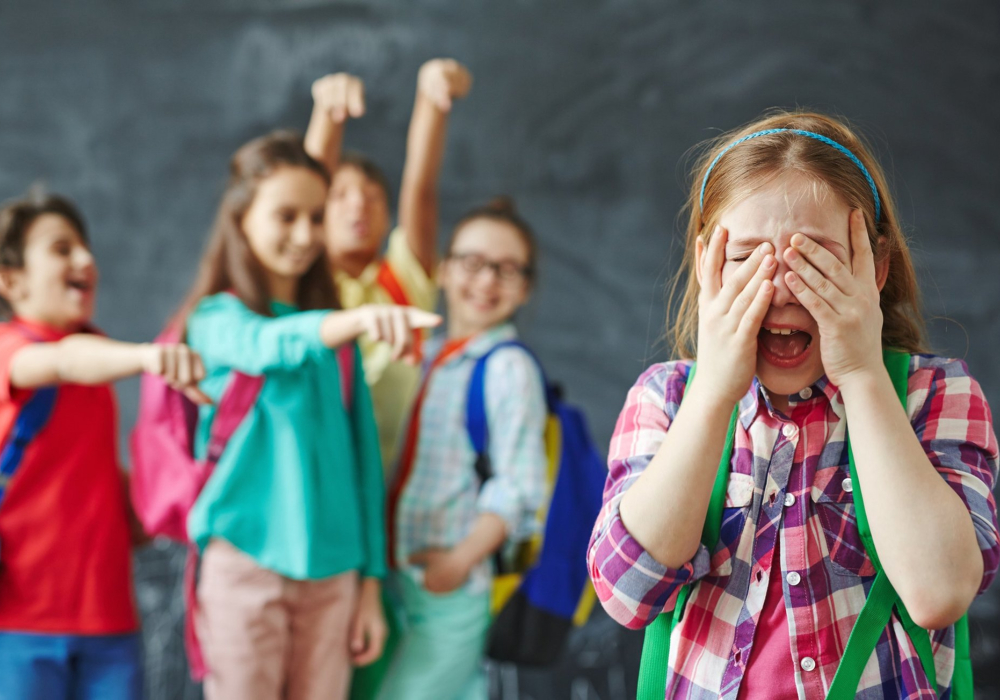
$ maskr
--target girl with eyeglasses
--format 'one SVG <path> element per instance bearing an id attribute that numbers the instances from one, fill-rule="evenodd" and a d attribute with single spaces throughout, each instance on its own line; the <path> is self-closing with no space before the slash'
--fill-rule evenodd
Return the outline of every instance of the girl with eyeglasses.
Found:
<path id="1" fill-rule="evenodd" d="M 390 491 L 390 556 L 393 572 L 390 582 L 401 600 L 406 625 L 403 638 L 382 689 L 381 698 L 452 700 L 486 699 L 487 693 L 481 662 L 490 621 L 489 600 L 495 553 L 511 551 L 515 543 L 527 539 L 537 526 L 536 514 L 546 493 L 544 429 L 547 414 L 542 375 L 533 357 L 522 347 L 506 345 L 518 337 L 511 317 L 529 299 L 535 272 L 536 245 L 530 228 L 508 200 L 497 200 L 470 212 L 458 224 L 438 275 L 449 315 L 446 336 L 429 343 L 423 379 L 408 425 Z M 486 356 L 484 389 L 492 476 L 484 482 L 477 476 L 476 457 L 466 429 L 466 401 L 471 375 L 479 359 Z"/>

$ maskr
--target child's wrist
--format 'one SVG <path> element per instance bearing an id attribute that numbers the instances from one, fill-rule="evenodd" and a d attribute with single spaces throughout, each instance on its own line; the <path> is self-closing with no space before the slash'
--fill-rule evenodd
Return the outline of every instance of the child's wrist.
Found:
<path id="1" fill-rule="evenodd" d="M 451 554 L 455 563 L 459 565 L 462 570 L 469 573 L 479 562 L 483 557 L 461 542 L 453 548 Z"/>
<path id="2" fill-rule="evenodd" d="M 151 374 L 155 374 L 159 373 L 159 349 L 155 343 L 143 343 L 137 347 L 142 372 Z"/>
<path id="3" fill-rule="evenodd" d="M 845 376 L 837 387 L 844 398 L 845 403 L 857 400 L 883 391 L 894 395 L 894 387 L 883 364 L 877 367 L 853 372 Z"/>
<path id="4" fill-rule="evenodd" d="M 321 324 L 320 329 L 321 340 L 329 347 L 335 347 L 353 340 L 362 335 L 365 329 L 364 322 L 364 306 L 355 309 L 331 311 L 326 315 Z"/>
<path id="5" fill-rule="evenodd" d="M 702 377 L 696 374 L 685 397 L 687 403 L 696 405 L 710 413 L 722 412 L 728 417 L 734 407 L 742 397 L 742 393 L 735 396 L 721 388 L 717 387 L 706 381 L 698 381 Z"/>

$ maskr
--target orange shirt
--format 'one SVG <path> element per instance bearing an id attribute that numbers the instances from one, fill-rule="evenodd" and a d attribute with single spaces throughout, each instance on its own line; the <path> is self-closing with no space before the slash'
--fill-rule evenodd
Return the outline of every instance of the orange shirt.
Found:
<path id="1" fill-rule="evenodd" d="M 139 629 L 132 584 L 130 537 L 124 487 L 117 460 L 117 409 L 111 386 L 60 385 L 50 419 L 25 450 L 23 460 L 8 485 L 0 507 L 0 630 L 73 634 L 121 634 Z M 10 362 L 17 351 L 32 343 L 11 322 L 0 324 L 0 435 L 5 442 L 20 409 L 33 393 L 10 387 Z M 57 341 L 67 334 L 38 324 L 16 321 L 44 341 Z"/>

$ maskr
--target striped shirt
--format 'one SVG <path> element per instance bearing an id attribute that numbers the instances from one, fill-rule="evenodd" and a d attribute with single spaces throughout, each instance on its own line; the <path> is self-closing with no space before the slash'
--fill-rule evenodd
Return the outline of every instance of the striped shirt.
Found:
<path id="1" fill-rule="evenodd" d="M 632 629 L 646 626 L 662 611 L 672 609 L 681 584 L 695 583 L 683 619 L 672 634 L 666 697 L 693 700 L 717 698 L 735 699 L 748 664 L 771 573 L 781 576 L 796 688 L 800 698 L 825 697 L 876 571 L 863 547 L 856 524 L 846 446 L 845 408 L 839 391 L 824 378 L 791 398 L 787 417 L 772 409 L 757 379 L 739 404 L 739 419 L 719 543 L 711 553 L 701 544 L 693 559 L 677 570 L 661 565 L 632 538 L 620 518 L 620 499 L 658 451 L 678 409 L 691 362 L 673 362 L 649 367 L 629 393 L 610 445 L 608 483 L 588 555 L 590 572 L 603 605 L 613 618 Z M 962 361 L 917 354 L 911 360 L 906 413 L 931 463 L 969 510 L 984 561 L 981 593 L 994 578 L 1000 561 L 995 503 L 991 492 L 998 470 L 997 441 L 984 395 Z M 888 634 L 884 633 L 860 680 L 858 698 L 930 698 L 949 689 L 954 668 L 954 627 L 931 633 L 939 687 L 931 690 L 916 651 L 895 614 Z M 779 561 L 771 563 L 780 535 Z"/>
<path id="2" fill-rule="evenodd" d="M 536 526 L 536 514 L 547 493 L 546 476 L 547 461 L 544 436 L 547 413 L 542 377 L 534 360 L 522 349 L 514 347 L 498 349 L 487 361 L 484 385 L 484 394 L 489 432 L 489 454 L 494 475 L 481 489 L 474 468 L 475 456 L 466 427 L 466 400 L 471 374 L 477 360 L 499 343 L 517 338 L 513 326 L 507 323 L 476 336 L 461 350 L 430 373 L 419 413 L 419 429 L 412 471 L 400 495 L 395 520 L 395 561 L 409 574 L 420 580 L 421 570 L 405 563 L 412 554 L 430 548 L 451 548 L 467 537 L 480 512 L 500 514 L 506 524 L 509 540 L 526 539 Z M 468 585 L 470 591 L 488 591 L 493 573 L 489 557 L 472 572 Z M 428 357 L 434 357 L 441 343 L 434 341 L 428 349 Z"/>

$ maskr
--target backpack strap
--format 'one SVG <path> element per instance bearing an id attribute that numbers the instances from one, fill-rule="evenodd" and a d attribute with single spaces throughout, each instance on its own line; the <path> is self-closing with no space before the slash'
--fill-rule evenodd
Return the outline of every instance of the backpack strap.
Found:
<path id="1" fill-rule="evenodd" d="M 973 672 L 970 651 L 970 640 L 968 614 L 964 616 L 955 623 L 955 666 L 952 678 L 952 700 L 973 700 L 974 695 Z"/>
<path id="2" fill-rule="evenodd" d="M 411 301 L 405 289 L 400 282 L 398 277 L 388 261 L 383 260 L 378 272 L 377 282 L 389 296 L 394 304 L 404 306 L 412 306 Z M 424 336 L 423 330 L 414 328 L 413 333 L 413 347 L 418 360 L 422 355 Z"/>
<path id="3" fill-rule="evenodd" d="M 411 306 L 409 297 L 388 261 L 383 261 L 379 268 L 377 278 L 377 282 L 386 292 L 395 304 L 405 306 Z"/>
<path id="4" fill-rule="evenodd" d="M 212 465 L 218 462 L 226 446 L 237 428 L 256 402 L 265 380 L 264 375 L 250 375 L 233 370 L 231 379 L 219 403 L 217 412 L 212 423 L 206 459 Z M 346 410 L 350 411 L 353 398 L 354 360 L 354 343 L 348 343 L 339 347 L 337 352 L 343 402 Z"/>
<path id="5" fill-rule="evenodd" d="M 670 639 L 673 631 L 682 618 L 693 584 L 683 584 L 678 591 L 673 610 L 664 612 L 657 616 L 645 631 L 641 656 L 637 698 L 641 700 L 661 700 L 666 687 L 669 662 Z M 725 445 L 720 460 L 702 534 L 702 543 L 711 551 L 717 545 L 728 486 L 729 475 L 739 411 L 736 405 L 730 419 Z M 692 364 L 685 385 L 685 394 L 695 375 L 696 365 Z"/>
<path id="6" fill-rule="evenodd" d="M 47 423 L 51 415 L 57 395 L 57 387 L 43 387 L 35 390 L 32 396 L 22 407 L 0 454 L 0 501 L 5 494 L 6 487 L 23 461 L 24 453 L 27 447 Z"/>
<path id="7" fill-rule="evenodd" d="M 351 342 L 340 346 L 337 351 L 342 397 L 345 409 L 350 413 L 353 403 L 353 387 L 355 375 L 355 343 Z"/>
<path id="8" fill-rule="evenodd" d="M 214 467 L 220 458 L 231 437 L 256 402 L 265 379 L 264 375 L 249 375 L 233 370 L 232 376 L 220 401 L 212 423 L 206 457 L 206 462 Z"/>
<path id="9" fill-rule="evenodd" d="M 499 343 L 488 350 L 485 354 L 478 358 L 473 369 L 467 392 L 466 411 L 466 427 L 473 449 L 476 454 L 475 470 L 482 487 L 494 474 L 488 453 L 489 429 L 485 403 L 485 380 L 487 361 L 497 350 L 509 347 L 517 347 L 527 353 L 534 361 L 542 377 L 548 409 L 551 413 L 553 402 L 553 391 L 546 378 L 544 370 L 536 355 L 525 345 L 516 339 Z"/>
<path id="10" fill-rule="evenodd" d="M 917 652 L 925 673 L 932 688 L 937 688 L 936 670 L 928 631 L 920 627 L 912 619 L 884 571 L 879 560 L 866 513 L 862 491 L 856 468 L 853 450 L 848 439 L 847 443 L 850 475 L 854 487 L 852 493 L 855 506 L 855 514 L 861 539 L 877 571 L 875 580 L 850 636 L 827 699 L 836 700 L 853 698 L 865 666 L 891 617 L 894 607 L 901 622 Z M 907 398 L 910 354 L 887 349 L 883 353 L 883 359 L 897 394 L 905 410 Z M 962 662 L 959 658 L 959 629 L 956 625 L 956 671 Z M 964 625 L 965 643 L 968 639 L 967 620 Z M 953 697 L 972 698 L 962 693 Z M 956 672 L 956 680 L 963 675 Z M 971 681 L 971 664 L 968 673 Z"/>
<path id="11" fill-rule="evenodd" d="M 24 453 L 28 446 L 49 421 L 59 389 L 55 386 L 35 388 L 32 395 L 21 408 L 0 453 L 0 502 L 4 497 L 8 484 L 23 461 Z M 30 328 L 15 321 L 13 325 L 20 334 L 35 343 L 44 342 L 44 339 Z"/>
<path id="12" fill-rule="evenodd" d="M 517 347 L 527 353 L 534 361 L 541 375 L 545 389 L 547 408 L 551 412 L 553 391 L 546 380 L 544 371 L 536 355 L 526 346 L 518 340 L 511 340 L 498 343 L 476 360 L 468 387 L 466 407 L 466 428 L 476 456 L 474 470 L 480 482 L 480 491 L 493 476 L 494 472 L 488 450 L 489 436 L 488 420 L 485 403 L 485 378 L 488 359 L 498 350 L 508 347 Z M 509 570 L 499 549 L 493 556 L 494 571 L 498 574 Z"/>
<path id="13" fill-rule="evenodd" d="M 206 465 L 203 476 L 203 485 L 210 478 L 230 439 L 256 402 L 265 381 L 264 375 L 250 375 L 234 370 L 219 403 L 211 426 L 205 461 Z M 185 601 L 184 640 L 192 678 L 199 682 L 204 679 L 208 669 L 195 629 L 196 610 L 198 606 L 196 592 L 198 563 L 200 555 L 197 545 L 189 542 L 183 577 L 183 586 Z"/>

